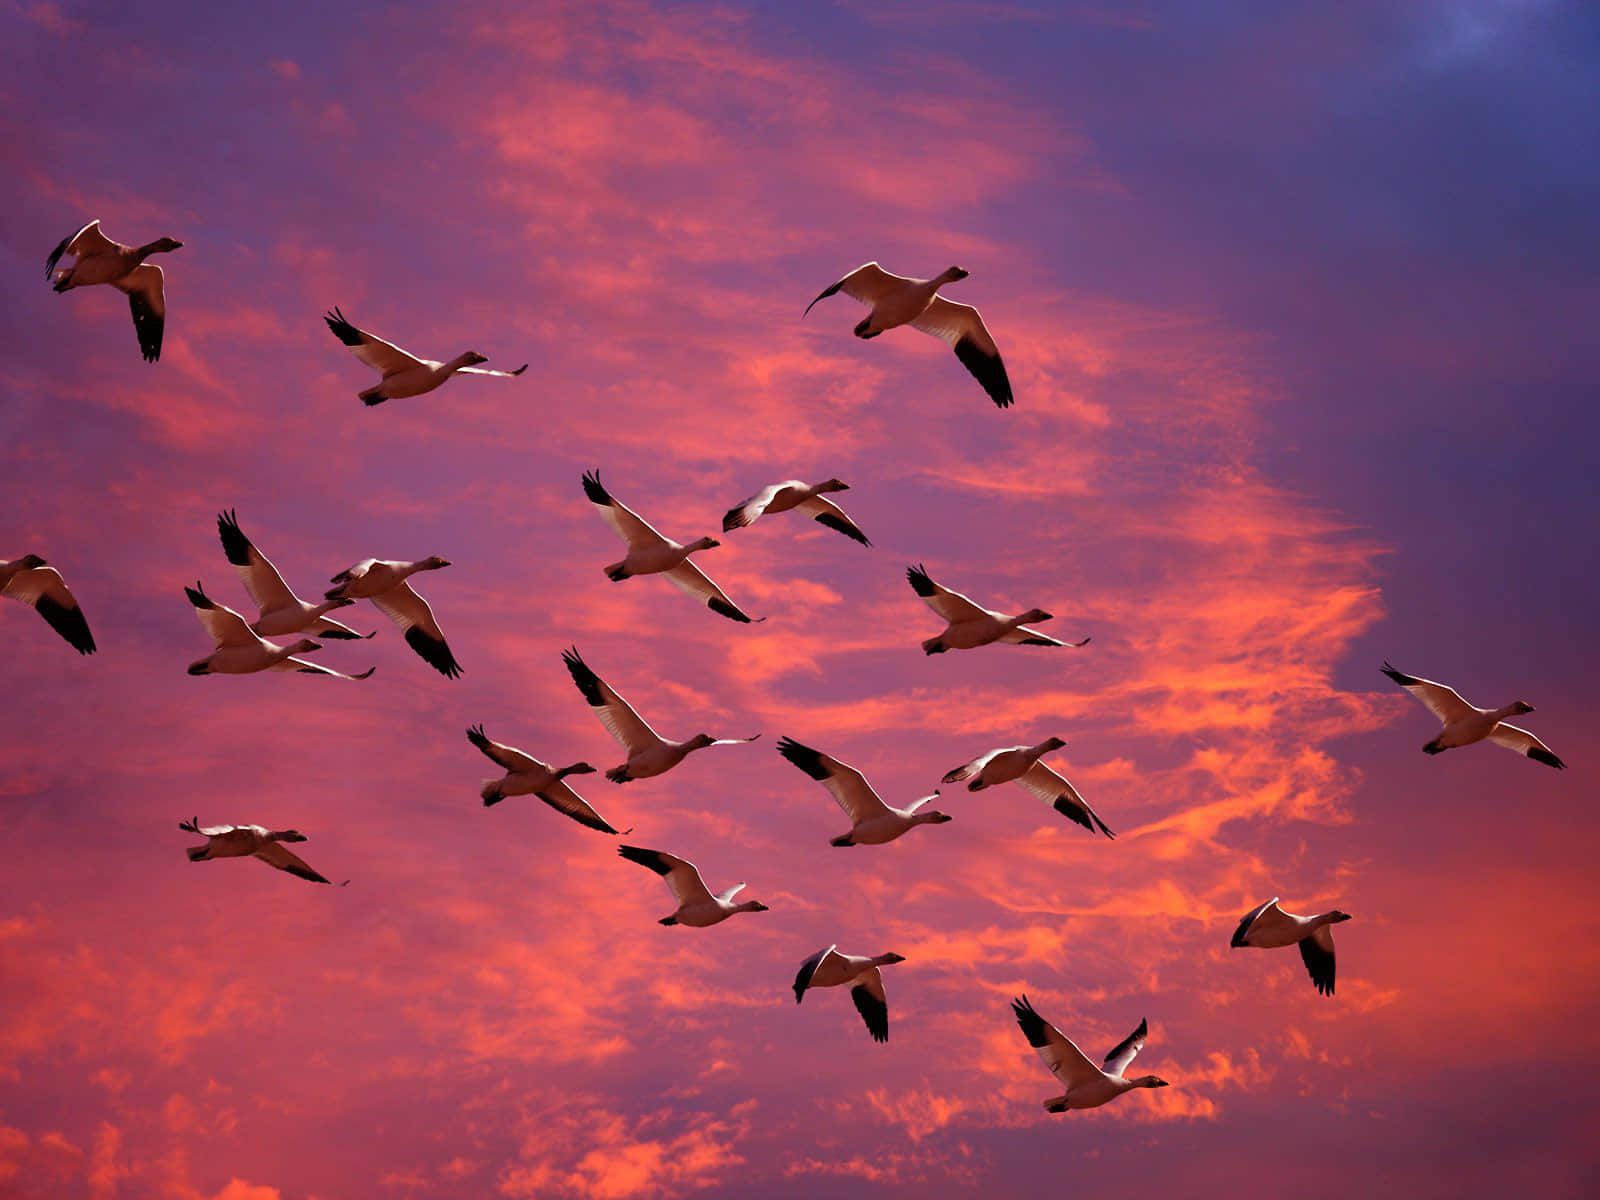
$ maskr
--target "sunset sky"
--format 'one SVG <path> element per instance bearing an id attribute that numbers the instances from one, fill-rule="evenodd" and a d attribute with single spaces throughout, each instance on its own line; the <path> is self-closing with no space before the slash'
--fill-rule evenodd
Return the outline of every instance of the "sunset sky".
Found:
<path id="1" fill-rule="evenodd" d="M 42 554 L 73 586 L 101 649 L 82 659 L 22 606 L 0 602 L 7 696 L 0 731 L 0 1196 L 10 1200 L 309 1200 L 514 1197 L 1582 1197 L 1596 1194 L 1600 969 L 1594 757 L 1600 338 L 1600 10 L 1576 0 L 1363 0 L 1335 5 L 901 0 L 771 3 L 168 4 L 0 0 L 1 334 L 0 559 Z M 318 661 L 373 679 L 186 676 L 209 648 L 183 585 L 254 615 L 215 534 L 225 508 L 303 597 L 359 558 L 452 560 L 418 580 L 466 673 L 452 682 L 431 671 L 369 603 L 337 615 L 375 639 L 326 645 Z M 635 844 L 677 853 L 771 907 L 707 929 L 662 928 L 669 892 L 600 835 L 523 796 L 485 810 L 468 725 L 556 764 L 623 760 L 561 666 L 571 644 L 664 734 L 762 738 L 697 754 L 661 779 L 573 782 Z M 880 847 L 830 848 L 848 823 L 822 789 L 774 753 L 785 734 L 852 763 L 900 805 L 985 749 L 1064 737 L 1055 764 L 1119 835 L 1096 839 L 1016 787 L 939 797 L 954 820 Z M 907 276 L 967 267 L 949 298 L 979 306 L 1008 364 L 1017 404 L 1000 412 L 944 346 L 910 329 L 856 341 L 857 303 L 814 294 L 869 258 Z M 162 361 L 143 364 L 123 296 L 104 286 L 53 296 L 40 270 L 53 245 L 94 217 L 124 243 L 172 235 Z M 1172 1082 L 1088 1113 L 1045 1114 L 1059 1089 L 1017 1029 L 1008 1001 L 1021 993 L 1096 1059 L 1147 1017 L 1150 1041 L 1134 1067 Z M 658 578 L 605 579 L 623 547 L 581 492 L 588 470 L 668 536 L 722 538 L 697 561 L 759 625 L 723 621 Z M 1565 773 L 1485 745 L 1424 757 L 1438 722 L 1378 672 L 1385 658 L 1490 707 L 1523 698 Z M 995 609 L 1046 608 L 1079 650 L 1002 646 L 924 657 L 940 624 L 904 581 L 911 563 Z M 320 320 L 335 305 L 360 326 L 430 358 L 477 350 L 521 379 L 472 379 L 369 410 L 355 396 L 376 381 Z M 1318 996 L 1294 951 L 1230 951 L 1237 918 L 1272 895 L 1298 913 L 1340 908 L 1338 995 Z M 189 817 L 304 830 L 303 858 L 349 888 L 317 887 L 252 861 L 187 862 Z M 800 961 L 831 942 L 856 955 L 888 952 L 889 1042 L 872 1043 L 842 988 L 792 998 Z M 870 550 L 790 513 L 722 536 L 722 512 L 773 480 L 834 476 Z"/>

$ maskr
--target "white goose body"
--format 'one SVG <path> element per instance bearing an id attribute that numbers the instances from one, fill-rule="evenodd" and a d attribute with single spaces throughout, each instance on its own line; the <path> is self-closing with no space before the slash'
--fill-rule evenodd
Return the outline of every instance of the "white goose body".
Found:
<path id="1" fill-rule="evenodd" d="M 1077 648 L 1090 641 L 1088 637 L 1076 642 L 1063 642 L 1030 628 L 1029 623 L 1054 619 L 1051 613 L 1035 608 L 1014 617 L 983 608 L 964 595 L 946 588 L 932 580 L 921 564 L 907 569 L 908 582 L 933 611 L 949 623 L 943 633 L 921 643 L 925 654 L 932 655 L 954 649 L 969 649 L 997 642 Z"/>
<path id="2" fill-rule="evenodd" d="M 505 769 L 506 775 L 500 780 L 485 780 L 479 793 L 484 806 L 489 807 L 510 796 L 535 795 L 551 807 L 589 828 L 613 835 L 619 832 L 607 822 L 564 781 L 569 775 L 594 773 L 594 768 L 583 761 L 563 768 L 555 768 L 518 749 L 490 740 L 479 725 L 467 729 L 468 740 L 493 762 Z"/>
<path id="3" fill-rule="evenodd" d="M 870 339 L 888 330 L 907 324 L 946 342 L 998 407 L 1005 408 L 1013 403 L 1011 386 L 997 347 L 976 308 L 947 300 L 937 294 L 942 286 L 967 278 L 969 272 L 955 265 L 929 280 L 903 277 L 885 271 L 874 261 L 856 268 L 819 294 L 806 308 L 806 314 L 818 302 L 841 291 L 870 307 L 869 315 L 854 327 L 855 337 Z"/>
<path id="4" fill-rule="evenodd" d="M 422 571 L 441 569 L 452 565 L 439 555 L 415 562 L 366 559 L 330 578 L 336 586 L 325 593 L 328 599 L 368 599 L 397 625 L 408 645 L 428 664 L 448 678 L 457 678 L 462 672 L 426 599 L 414 590 L 408 582 L 410 576 Z"/>
<path id="5" fill-rule="evenodd" d="M 1440 720 L 1443 727 L 1438 735 L 1421 748 L 1429 755 L 1487 740 L 1555 769 L 1565 769 L 1565 763 L 1531 732 L 1506 723 L 1506 718 L 1534 712 L 1533 706 L 1520 700 L 1496 709 L 1482 709 L 1468 703 L 1450 686 L 1402 673 L 1385 662 L 1382 672 L 1410 693 Z"/>
<path id="6" fill-rule="evenodd" d="M 942 812 L 922 808 L 940 794 L 936 791 L 902 809 L 889 806 L 881 799 L 861 772 L 837 759 L 785 737 L 775 747 L 785 759 L 825 787 L 853 823 L 850 832 L 831 839 L 830 844 L 837 847 L 883 844 L 895 840 L 919 825 L 947 823 L 954 818 Z"/>
<path id="7" fill-rule="evenodd" d="M 1168 1083 L 1153 1074 L 1128 1080 L 1124 1073 L 1146 1042 L 1148 1030 L 1145 1021 L 1126 1039 L 1107 1054 L 1103 1068 L 1095 1065 L 1074 1043 L 1036 1013 L 1025 995 L 1012 1001 L 1013 1012 L 1029 1044 L 1035 1048 L 1045 1065 L 1065 1087 L 1065 1094 L 1043 1101 L 1043 1108 L 1052 1113 L 1099 1107 L 1134 1089 L 1167 1087 Z"/>
<path id="8" fill-rule="evenodd" d="M 154 362 L 160 358 L 164 329 L 164 275 L 160 267 L 145 261 L 151 254 L 172 252 L 184 244 L 167 236 L 135 248 L 114 242 L 102 233 L 97 219 L 59 243 L 47 260 L 47 276 L 58 294 L 83 286 L 110 284 L 128 295 L 136 335 L 145 361 Z M 57 264 L 65 253 L 76 256 L 73 266 L 57 270 Z"/>
<path id="9" fill-rule="evenodd" d="M 307 841 L 307 837 L 295 830 L 273 831 L 259 825 L 229 825 L 201 828 L 195 818 L 179 825 L 182 830 L 196 833 L 207 838 L 206 845 L 186 848 L 190 862 L 206 861 L 219 858 L 253 856 L 278 869 L 313 882 L 327 884 L 332 883 L 286 848 L 282 843 Z"/>
<path id="10" fill-rule="evenodd" d="M 674 741 L 662 738 L 637 713 L 627 701 L 588 666 L 575 648 L 563 651 L 562 658 L 574 682 L 596 717 L 628 755 L 624 763 L 605 772 L 607 779 L 618 784 L 663 774 L 675 767 L 694 751 L 712 746 L 748 743 L 760 737 L 720 739 L 704 733 L 684 741 Z"/>
<path id="11" fill-rule="evenodd" d="M 849 490 L 849 485 L 835 478 L 809 485 L 800 480 L 788 480 L 770 485 L 728 511 L 723 517 L 722 528 L 726 532 L 751 525 L 762 516 L 795 510 L 869 548 L 871 543 L 850 518 L 835 504 L 824 498 L 823 493 Z"/>
<path id="12" fill-rule="evenodd" d="M 364 404 L 373 406 L 388 400 L 417 396 L 434 390 L 458 373 L 504 377 L 520 376 L 527 368 L 528 363 L 510 372 L 482 368 L 477 365 L 489 360 L 475 351 L 467 351 L 448 361 L 422 359 L 349 323 L 336 308 L 324 317 L 329 329 L 364 364 L 379 372 L 382 378 L 379 384 L 357 394 Z"/>
<path id="13" fill-rule="evenodd" d="M 1066 778 L 1040 760 L 1042 755 L 1066 746 L 1063 739 L 1052 737 L 1037 745 L 1003 748 L 991 751 L 947 773 L 941 781 L 947 783 L 969 780 L 967 790 L 976 792 L 999 784 L 1015 781 L 1062 815 L 1092 832 L 1098 831 L 1113 839 L 1115 835 Z"/>
<path id="14" fill-rule="evenodd" d="M 852 1000 L 874 1040 L 885 1043 L 888 1037 L 888 1018 L 886 998 L 880 967 L 904 962 L 904 956 L 892 952 L 870 957 L 839 954 L 834 944 L 818 952 L 802 963 L 793 985 L 797 1004 L 801 1002 L 806 991 L 813 988 L 851 985 Z"/>
<path id="15" fill-rule="evenodd" d="M 1274 897 L 1246 914 L 1241 920 L 1230 942 L 1232 948 L 1277 948 L 1298 945 L 1307 971 L 1320 994 L 1334 995 L 1336 980 L 1336 957 L 1331 926 L 1352 919 L 1350 915 L 1339 910 L 1308 916 L 1289 913 L 1279 907 L 1278 898 Z"/>
<path id="16" fill-rule="evenodd" d="M 297 655 L 318 651 L 323 647 L 315 641 L 307 638 L 288 646 L 261 638 L 253 632 L 239 613 L 210 599 L 198 583 L 194 588 L 185 587 L 185 593 L 202 625 L 211 636 L 216 647 L 211 655 L 188 665 L 187 671 L 190 675 L 231 674 L 250 674 L 268 670 L 291 671 L 357 680 L 369 678 L 375 668 L 353 676 L 302 659 Z"/>
<path id="17" fill-rule="evenodd" d="M 747 886 L 742 881 L 716 896 L 710 893 L 694 864 L 665 852 L 622 844 L 619 848 L 619 856 L 645 867 L 662 876 L 679 904 L 674 913 L 657 921 L 664 926 L 681 925 L 692 927 L 707 927 L 721 922 L 738 913 L 768 911 L 767 906 L 756 901 L 734 902 L 733 898 Z"/>

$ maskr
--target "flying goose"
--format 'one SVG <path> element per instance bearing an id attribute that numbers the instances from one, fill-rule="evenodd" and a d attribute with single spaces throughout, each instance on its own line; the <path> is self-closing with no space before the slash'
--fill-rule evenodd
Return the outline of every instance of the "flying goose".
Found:
<path id="1" fill-rule="evenodd" d="M 219 536 L 228 561 L 235 567 L 246 590 L 258 609 L 258 619 L 248 627 L 260 637 L 281 636 L 304 632 L 320 638 L 361 640 L 376 634 L 363 635 L 324 614 L 335 609 L 355 605 L 355 600 L 347 598 L 326 599 L 316 606 L 301 599 L 288 587 L 275 567 L 243 533 L 237 523 L 235 510 L 219 513 L 217 520 Z"/>
<path id="2" fill-rule="evenodd" d="M 205 836 L 208 840 L 206 845 L 187 847 L 189 861 L 195 862 L 228 857 L 254 856 L 274 867 L 313 882 L 327 884 L 332 883 L 281 844 L 285 842 L 302 842 L 310 839 L 296 830 L 272 831 L 258 825 L 225 825 L 213 827 L 199 827 L 197 817 L 178 825 L 181 830 Z M 346 879 L 340 886 L 348 884 Z"/>
<path id="3" fill-rule="evenodd" d="M 1286 912 L 1279 907 L 1278 898 L 1274 897 L 1251 911 L 1242 918 L 1230 942 L 1232 948 L 1275 948 L 1298 944 L 1303 961 L 1318 993 L 1333 996 L 1335 989 L 1335 952 L 1331 926 L 1351 919 L 1351 915 L 1338 910 L 1307 917 Z"/>
<path id="4" fill-rule="evenodd" d="M 935 810 L 920 811 L 924 805 L 939 795 L 937 791 L 914 802 L 904 809 L 890 807 L 880 798 L 860 771 L 836 759 L 784 736 L 777 744 L 777 750 L 784 758 L 826 788 L 853 823 L 850 832 L 831 839 L 830 844 L 837 847 L 865 844 L 881 844 L 894 840 L 917 825 L 948 823 L 953 817 Z"/>
<path id="5" fill-rule="evenodd" d="M 369 599 L 400 628 L 408 645 L 426 662 L 448 678 L 455 678 L 462 673 L 426 600 L 411 587 L 407 577 L 418 572 L 445 568 L 452 564 L 438 555 L 415 562 L 366 559 L 332 577 L 335 587 L 325 593 L 327 598 Z"/>
<path id="6" fill-rule="evenodd" d="M 734 904 L 731 899 L 747 886 L 744 882 L 738 883 L 715 897 L 710 893 L 694 864 L 665 852 L 621 844 L 618 853 L 626 859 L 646 867 L 664 878 L 679 905 L 672 915 L 658 920 L 664 926 L 680 925 L 702 927 L 713 925 L 741 912 L 767 912 L 769 907 L 754 900 Z"/>
<path id="7" fill-rule="evenodd" d="M 197 617 L 213 639 L 215 648 L 212 654 L 189 665 L 186 673 L 195 676 L 213 674 L 245 674 L 268 670 L 295 671 L 358 680 L 369 678 L 376 668 L 353 676 L 312 663 L 295 656 L 320 650 L 322 645 L 310 638 L 286 646 L 261 638 L 252 631 L 239 613 L 210 599 L 198 581 L 194 588 L 185 587 L 185 593 L 193 606 Z"/>
<path id="8" fill-rule="evenodd" d="M 349 323 L 337 307 L 323 317 L 331 331 L 362 363 L 379 372 L 382 378 L 379 384 L 357 394 L 366 406 L 374 406 L 387 400 L 415 396 L 434 390 L 456 373 L 503 377 L 519 376 L 527 369 L 528 363 L 510 372 L 481 368 L 476 365 L 488 361 L 487 357 L 474 351 L 467 351 L 446 362 L 421 359 Z"/>
<path id="9" fill-rule="evenodd" d="M 849 490 L 849 485 L 835 478 L 810 486 L 799 480 L 789 480 L 771 484 L 728 511 L 723 517 L 722 528 L 727 532 L 750 525 L 763 515 L 796 510 L 825 526 L 841 533 L 865 546 L 871 546 L 870 541 L 854 523 L 838 506 L 822 497 L 822 493 Z"/>
<path id="10" fill-rule="evenodd" d="M 1043 754 L 1062 748 L 1067 744 L 1060 738 L 1052 737 L 1037 745 L 1006 747 L 992 750 L 947 773 L 941 780 L 946 784 L 970 779 L 967 790 L 975 792 L 1014 780 L 1063 815 L 1094 833 L 1097 829 L 1109 838 L 1116 837 L 1067 779 L 1039 760 Z"/>
<path id="11" fill-rule="evenodd" d="M 937 637 L 921 642 L 925 654 L 932 655 L 952 649 L 969 649 L 995 642 L 1077 648 L 1087 644 L 1089 637 L 1076 642 L 1064 642 L 1050 637 L 1028 627 L 1028 623 L 1053 619 L 1053 614 L 1037 608 L 1012 617 L 980 607 L 964 595 L 945 588 L 932 580 L 922 564 L 907 569 L 907 578 L 916 594 L 923 598 L 931 609 L 948 623 L 946 630 Z"/>
<path id="12" fill-rule="evenodd" d="M 562 652 L 562 658 L 574 682 L 601 723 L 628 754 L 625 763 L 605 772 L 606 779 L 619 784 L 663 774 L 677 765 L 692 751 L 720 744 L 740 744 L 757 740 L 760 734 L 747 738 L 719 739 L 703 733 L 681 743 L 662 739 L 615 690 L 597 676 L 581 657 L 575 646 Z"/>
<path id="13" fill-rule="evenodd" d="M 70 645 L 82 655 L 93 654 L 96 649 L 95 642 L 77 602 L 60 574 L 38 555 L 28 554 L 16 560 L 0 560 L 0 594 L 32 607 Z"/>
<path id="14" fill-rule="evenodd" d="M 637 575 L 661 573 L 678 588 L 720 615 L 739 622 L 749 623 L 753 620 L 730 601 L 724 592 L 689 560 L 689 554 L 721 545 L 715 538 L 703 537 L 685 546 L 666 538 L 624 505 L 614 499 L 600 481 L 598 471 L 590 471 L 583 476 L 584 493 L 627 544 L 629 550 L 623 559 L 604 568 L 605 574 L 615 583 Z"/>
<path id="15" fill-rule="evenodd" d="M 53 290 L 59 293 L 87 285 L 110 284 L 127 294 L 142 355 L 148 363 L 160 358 L 164 327 L 164 276 L 160 267 L 144 262 L 150 254 L 175 251 L 184 244 L 167 236 L 135 248 L 114 242 L 101 233 L 99 220 L 94 220 L 60 243 L 47 258 L 47 278 L 53 279 Z M 64 253 L 77 256 L 72 266 L 57 271 L 57 265 Z"/>
<path id="16" fill-rule="evenodd" d="M 839 954 L 834 944 L 814 954 L 801 965 L 793 984 L 797 1005 L 809 988 L 830 987 L 851 983 L 851 997 L 873 1039 L 885 1043 L 888 1038 L 888 1013 L 885 992 L 880 967 L 905 961 L 903 956 L 893 952 L 873 957 L 863 957 Z"/>
<path id="17" fill-rule="evenodd" d="M 531 794 L 586 827 L 614 835 L 619 832 L 607 822 L 565 782 L 565 776 L 595 772 L 595 768 L 583 761 L 557 770 L 518 749 L 490 740 L 480 724 L 467 729 L 468 740 L 486 756 L 507 772 L 503 779 L 484 781 L 480 794 L 485 807 L 491 806 L 510 796 Z"/>
<path id="18" fill-rule="evenodd" d="M 1482 709 L 1467 703 L 1451 688 L 1442 684 L 1404 674 L 1385 661 L 1382 672 L 1418 699 L 1443 725 L 1441 732 L 1421 749 L 1431 755 L 1486 739 L 1556 769 L 1565 769 L 1565 763 L 1531 732 L 1503 722 L 1506 717 L 1534 712 L 1533 706 L 1519 700 L 1498 709 Z"/>
<path id="19" fill-rule="evenodd" d="M 1044 1100 L 1043 1105 L 1048 1112 L 1056 1113 L 1102 1106 L 1125 1092 L 1139 1088 L 1157 1088 L 1169 1086 L 1167 1082 L 1152 1074 L 1129 1080 L 1124 1077 L 1124 1072 L 1145 1044 L 1148 1030 L 1144 1019 L 1132 1034 L 1107 1054 L 1103 1068 L 1095 1066 L 1072 1041 L 1038 1015 L 1025 995 L 1013 1000 L 1012 1007 L 1018 1023 L 1029 1043 L 1066 1090 L 1062 1096 Z"/>
<path id="20" fill-rule="evenodd" d="M 874 261 L 858 267 L 819 294 L 806 308 L 805 314 L 818 302 L 841 291 L 871 308 L 869 314 L 853 328 L 856 337 L 870 339 L 889 329 L 908 324 L 947 343 L 997 406 L 1005 408 L 1013 404 L 1012 390 L 999 351 L 976 308 L 947 300 L 936 294 L 942 286 L 967 278 L 970 272 L 954 265 L 932 279 L 905 278 L 885 271 Z"/>

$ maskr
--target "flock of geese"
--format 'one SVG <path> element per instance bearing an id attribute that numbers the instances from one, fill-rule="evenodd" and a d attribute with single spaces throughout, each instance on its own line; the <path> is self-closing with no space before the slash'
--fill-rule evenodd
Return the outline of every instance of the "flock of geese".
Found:
<path id="1" fill-rule="evenodd" d="M 291 671 L 364 681 L 375 668 L 351 675 L 308 660 L 327 641 L 363 641 L 372 637 L 328 615 L 368 600 L 398 627 L 410 649 L 441 675 L 453 679 L 463 672 L 428 601 L 411 585 L 413 576 L 451 566 L 443 556 L 401 562 L 366 557 L 332 577 L 320 600 L 302 600 L 227 510 L 216 521 L 221 547 L 257 611 L 254 621 L 208 596 L 200 583 L 183 589 L 214 648 L 187 668 L 190 675 Z M 929 279 L 902 278 L 868 262 L 825 289 L 804 310 L 841 291 L 870 308 L 853 332 L 865 340 L 905 324 L 944 340 L 1000 409 L 1014 402 L 999 350 L 976 309 L 937 294 L 969 273 L 955 266 Z M 149 363 L 160 357 L 165 315 L 164 272 L 146 259 L 184 245 L 166 237 L 135 247 L 112 242 L 93 220 L 49 254 L 46 273 L 57 293 L 102 283 L 128 294 L 140 352 Z M 723 618 L 742 623 L 755 621 L 690 559 L 720 544 L 708 535 L 682 544 L 664 535 L 612 495 L 594 470 L 582 477 L 583 493 L 627 546 L 624 556 L 602 568 L 612 582 L 656 574 Z M 1035 1011 L 1025 994 L 1011 1005 L 1018 1026 L 1065 1092 L 1043 1102 L 1050 1113 L 1098 1107 L 1133 1089 L 1168 1086 L 1155 1075 L 1128 1079 L 1126 1071 L 1147 1040 L 1145 1020 L 1097 1064 Z M 929 806 L 938 789 L 900 808 L 886 803 L 859 769 L 790 737 L 775 744 L 781 757 L 825 788 L 852 824 L 829 842 L 834 847 L 880 845 L 953 817 Z M 626 756 L 604 776 L 615 785 L 660 776 L 700 749 L 756 741 L 699 734 L 678 742 L 662 736 L 572 648 L 561 658 L 580 695 Z M 1506 721 L 1534 710 L 1522 700 L 1491 710 L 1470 705 L 1448 686 L 1402 673 L 1385 662 L 1382 672 L 1418 699 L 1443 725 L 1423 748 L 1429 755 L 1487 740 L 1557 769 L 1566 765 L 1533 734 Z M 941 780 L 975 792 L 1013 782 L 1091 834 L 1116 835 L 1070 782 L 1042 760 L 1067 744 L 1052 736 L 1037 744 L 994 748 L 947 772 Z M 907 569 L 907 581 L 946 627 L 920 645 L 930 655 L 998 643 L 1077 648 L 1090 640 L 1063 642 L 1032 627 L 1053 617 L 1040 607 L 1013 615 L 991 610 L 936 582 L 919 564 Z M 417 357 L 351 324 L 336 307 L 324 318 L 331 333 L 381 380 L 357 394 L 366 406 L 429 393 L 457 374 L 515 377 L 527 370 L 484 370 L 485 356 L 472 350 L 442 361 Z M 529 794 L 592 831 L 624 836 L 567 782 L 597 769 L 584 761 L 559 768 L 488 737 L 480 723 L 466 730 L 468 741 L 505 773 L 481 785 L 484 806 Z M 1285 912 L 1275 896 L 1243 916 L 1229 945 L 1264 949 L 1297 946 L 1316 991 L 1332 996 L 1336 984 L 1332 926 L 1351 918 L 1339 909 L 1306 917 Z M 882 968 L 905 961 L 898 953 L 852 956 L 831 945 L 804 960 L 792 985 L 798 1004 L 812 988 L 847 987 L 872 1039 L 888 1038 L 888 1010 Z M 677 906 L 660 924 L 708 927 L 740 914 L 768 911 L 758 900 L 735 901 L 745 882 L 713 894 L 692 862 L 661 850 L 623 844 L 619 855 L 663 877 Z M 59 571 L 32 553 L 0 562 L 0 594 L 30 606 L 80 655 L 98 648 L 78 603 Z M 767 516 L 795 511 L 869 548 L 872 542 L 828 495 L 849 489 L 833 477 L 816 484 L 791 479 L 770 484 L 725 512 L 722 532 L 738 531 Z M 201 826 L 195 817 L 179 827 L 207 840 L 186 850 L 191 861 L 250 856 L 311 882 L 331 883 L 285 846 L 307 840 L 301 832 L 246 825 Z"/>

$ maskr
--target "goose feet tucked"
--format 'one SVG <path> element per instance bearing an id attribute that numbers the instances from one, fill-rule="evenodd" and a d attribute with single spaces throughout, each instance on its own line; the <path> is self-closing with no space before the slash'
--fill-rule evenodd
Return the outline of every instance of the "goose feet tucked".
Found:
<path id="1" fill-rule="evenodd" d="M 622 784 L 631 781 L 632 777 L 625 765 L 619 767 L 613 768 L 605 772 L 606 778 L 612 782 L 618 784 Z"/>
<path id="2" fill-rule="evenodd" d="M 1437 740 L 1425 744 L 1422 748 L 1424 752 L 1430 755 L 1436 755 L 1443 752 L 1446 748 L 1438 744 Z"/>

